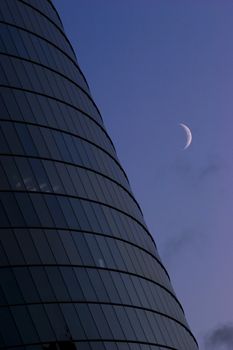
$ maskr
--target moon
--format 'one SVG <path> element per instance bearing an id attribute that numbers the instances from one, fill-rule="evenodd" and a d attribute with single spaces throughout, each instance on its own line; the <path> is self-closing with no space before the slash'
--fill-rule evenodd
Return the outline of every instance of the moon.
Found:
<path id="1" fill-rule="evenodd" d="M 186 149 L 191 145 L 192 141 L 192 134 L 190 128 L 186 125 L 182 123 L 180 123 L 180 125 L 184 130 L 186 134 L 186 144 L 183 149 L 185 150 Z"/>

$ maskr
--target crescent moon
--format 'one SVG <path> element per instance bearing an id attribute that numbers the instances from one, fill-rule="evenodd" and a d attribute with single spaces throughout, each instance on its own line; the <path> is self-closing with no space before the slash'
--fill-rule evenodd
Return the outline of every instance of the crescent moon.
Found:
<path id="1" fill-rule="evenodd" d="M 185 150 L 186 149 L 191 145 L 192 141 L 192 135 L 191 131 L 189 127 L 182 123 L 180 123 L 180 125 L 184 130 L 186 134 L 186 144 L 183 149 Z"/>

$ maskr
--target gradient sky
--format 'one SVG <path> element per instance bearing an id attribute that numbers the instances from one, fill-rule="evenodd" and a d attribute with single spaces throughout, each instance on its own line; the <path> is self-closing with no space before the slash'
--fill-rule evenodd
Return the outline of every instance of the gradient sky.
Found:
<path id="1" fill-rule="evenodd" d="M 67 34 L 76 52 L 79 63 L 89 83 L 93 97 L 100 109 L 108 131 L 116 147 L 120 160 L 128 175 L 133 191 L 143 210 L 145 219 L 156 241 L 161 257 L 171 277 L 174 288 L 184 307 L 189 324 L 200 345 L 200 349 L 232 349 L 233 343 L 233 163 L 233 0 L 53 0 L 60 14 Z M 178 123 L 184 122 L 193 130 L 193 144 L 184 152 L 185 135 Z"/>

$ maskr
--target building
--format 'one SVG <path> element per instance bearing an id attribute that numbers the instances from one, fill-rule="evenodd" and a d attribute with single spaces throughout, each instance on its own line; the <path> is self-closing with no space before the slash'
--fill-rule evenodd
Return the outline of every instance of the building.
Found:
<path id="1" fill-rule="evenodd" d="M 49 0 L 1 0 L 1 81 L 0 166 L 0 237 L 1 277 L 0 338 L 1 348 L 35 350 L 39 349 L 118 350 L 197 350 L 197 344 L 186 322 L 183 310 L 173 291 L 167 272 L 161 262 L 153 239 L 144 222 L 141 210 L 131 191 L 127 177 L 119 162 L 112 142 L 105 129 L 101 115 L 90 94 L 87 82 L 77 63 L 74 51 L 64 32 L 58 13 Z"/>

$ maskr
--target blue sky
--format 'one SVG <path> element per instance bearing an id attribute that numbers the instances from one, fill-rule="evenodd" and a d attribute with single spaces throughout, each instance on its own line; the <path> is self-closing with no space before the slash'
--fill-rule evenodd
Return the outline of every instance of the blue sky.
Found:
<path id="1" fill-rule="evenodd" d="M 79 63 L 89 83 L 93 97 L 100 109 L 108 131 L 115 145 L 121 162 L 127 173 L 135 195 L 143 210 L 146 221 L 156 241 L 162 259 L 168 269 L 176 292 L 184 307 L 188 321 L 200 344 L 200 349 L 231 349 L 233 342 L 233 274 L 232 270 L 233 262 L 233 140 L 232 136 L 233 86 L 233 4 L 232 0 L 87 0 L 53 0 L 60 14 L 67 34 L 76 52 Z M 191 128 L 193 135 L 193 144 L 184 152 L 185 134 L 179 125 L 182 121 Z"/>

